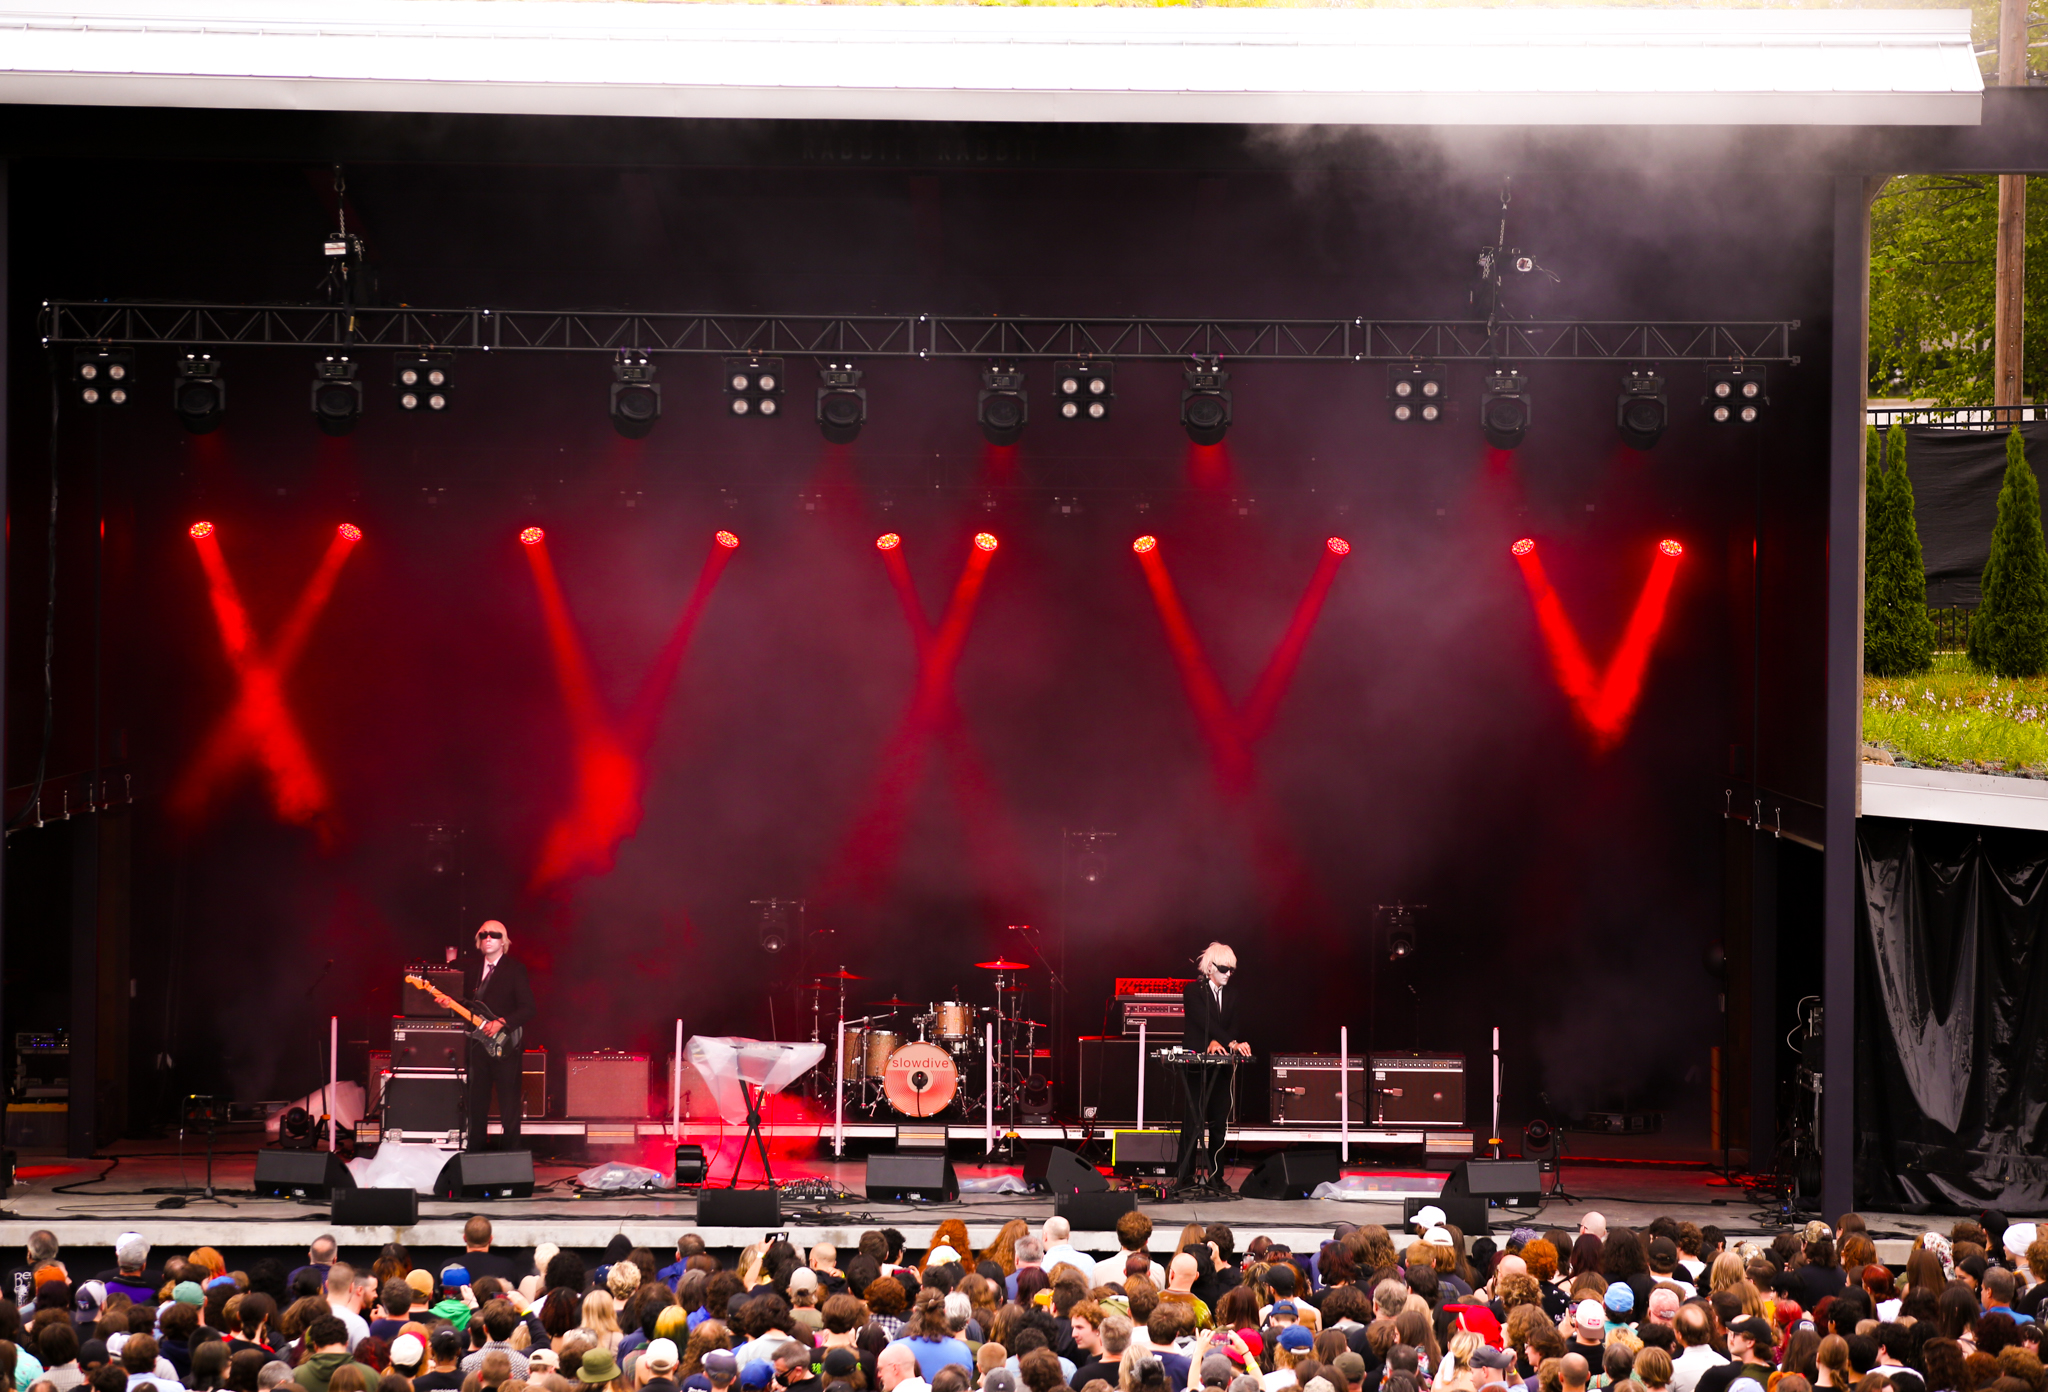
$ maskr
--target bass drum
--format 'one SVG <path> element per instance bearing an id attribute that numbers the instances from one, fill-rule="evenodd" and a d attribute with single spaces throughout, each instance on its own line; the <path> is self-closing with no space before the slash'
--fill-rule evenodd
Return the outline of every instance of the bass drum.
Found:
<path id="1" fill-rule="evenodd" d="M 891 1108 L 905 1117 L 921 1118 L 933 1116 L 952 1103 L 958 1093 L 959 1075 L 952 1057 L 942 1047 L 927 1043 L 913 1043 L 897 1049 L 889 1056 L 883 1075 L 885 1097 Z"/>

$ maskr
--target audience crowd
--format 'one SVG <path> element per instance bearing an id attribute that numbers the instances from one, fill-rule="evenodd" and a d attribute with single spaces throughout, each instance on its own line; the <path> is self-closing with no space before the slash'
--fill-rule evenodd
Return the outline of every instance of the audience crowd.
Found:
<path id="1" fill-rule="evenodd" d="M 1410 1232 L 1344 1224 L 1317 1251 L 1297 1253 L 1262 1236 L 1239 1251 L 1228 1226 L 1187 1226 L 1167 1249 L 1140 1211 L 1122 1215 L 1114 1255 L 1078 1251 L 1065 1221 L 1010 1222 L 978 1253 L 959 1219 L 948 1219 L 914 1252 L 897 1229 L 864 1232 L 851 1250 L 758 1243 L 728 1265 L 685 1232 L 669 1260 L 617 1237 L 598 1265 L 548 1245 L 516 1256 L 494 1250 L 489 1221 L 471 1218 L 460 1258 L 428 1271 L 392 1244 L 359 1270 L 323 1236 L 294 1270 L 270 1258 L 233 1272 L 212 1247 L 152 1267 L 148 1242 L 132 1232 L 116 1241 L 114 1270 L 89 1278 L 70 1272 L 51 1234 L 35 1233 L 0 1302 L 0 1392 L 272 1392 L 499 1392 L 1353 1392 L 2048 1392 L 2038 1324 L 2048 1287 L 2048 1237 L 1992 1214 L 1918 1237 L 1901 1271 L 1885 1266 L 1856 1214 L 1756 1245 L 1663 1217 L 1635 1232 L 1588 1213 L 1574 1231 L 1525 1229 L 1470 1242 L 1435 1209 L 1423 1208 Z"/>

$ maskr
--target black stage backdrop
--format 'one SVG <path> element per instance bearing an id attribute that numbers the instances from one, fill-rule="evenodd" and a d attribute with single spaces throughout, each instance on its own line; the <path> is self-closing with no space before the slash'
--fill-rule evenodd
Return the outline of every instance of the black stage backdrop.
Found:
<path id="1" fill-rule="evenodd" d="M 1260 1051 L 1413 1046 L 1472 1054 L 1471 1121 L 1484 1125 L 1487 1029 L 1504 1030 L 1510 1134 L 1532 1113 L 1658 1107 L 1671 1134 L 1705 1139 L 1710 1050 L 1723 1036 L 1714 960 L 1722 819 L 1732 777 L 1820 802 L 1831 190 L 1824 178 L 1689 167 L 1516 177 L 1516 236 L 1566 279 L 1518 291 L 1523 316 L 1798 318 L 1797 364 L 1772 369 L 1770 418 L 1755 431 L 1711 426 L 1699 367 L 1667 363 L 1673 425 L 1649 455 L 1616 441 L 1617 364 L 1532 366 L 1535 427 L 1512 456 L 1487 451 L 1477 428 L 1479 365 L 1455 367 L 1446 424 L 1396 426 L 1382 367 L 1232 363 L 1236 420 L 1223 451 L 1193 457 L 1178 424 L 1175 364 L 1122 364 L 1113 419 L 1098 428 L 1052 419 L 1045 368 L 1032 365 L 1032 424 L 1012 457 L 986 450 L 972 419 L 979 363 L 868 362 L 869 423 L 853 446 L 825 447 L 810 419 L 814 362 L 792 358 L 788 419 L 731 421 L 710 362 L 662 357 L 663 421 L 643 443 L 612 433 L 604 358 L 463 354 L 446 418 L 403 417 L 392 402 L 390 350 L 363 354 L 367 412 L 353 436 L 324 440 L 307 415 L 314 351 L 226 351 L 229 417 L 217 435 L 187 436 L 169 413 L 170 352 L 145 351 L 140 403 L 123 414 L 64 409 L 54 458 L 63 481 L 53 769 L 87 768 L 94 748 L 136 776 L 131 1064 L 143 1120 L 186 1090 L 275 1098 L 307 1091 L 327 1015 L 366 1041 L 397 1005 L 397 968 L 503 916 L 542 986 L 534 1036 L 553 1049 L 666 1048 L 672 1029 L 794 1036 L 792 965 L 759 952 L 748 901 L 809 896 L 816 966 L 862 973 L 851 999 L 989 1000 L 988 957 L 1034 958 L 1010 924 L 1068 930 L 1066 991 L 1033 966 L 1027 1012 L 1097 1033 L 1113 975 L 1179 973 L 1212 935 L 1236 943 Z M 450 163 L 431 153 L 349 170 L 349 226 L 369 238 L 379 299 L 415 303 L 765 310 L 1274 315 L 1466 315 L 1472 252 L 1498 232 L 1500 168 L 1347 170 L 788 167 L 647 168 Z M 32 769 L 42 738 L 43 403 L 71 366 L 33 344 L 39 297 L 308 298 L 335 215 L 328 162 L 71 159 L 15 167 L 17 412 L 10 584 L 10 768 Z M 643 816 L 607 871 L 535 889 L 537 850 L 578 795 L 571 729 L 519 528 L 540 523 L 606 709 L 623 712 L 681 610 L 716 527 L 740 535 L 644 761 Z M 187 526 L 210 519 L 262 635 L 273 635 L 342 520 L 365 531 L 285 691 L 334 799 L 324 836 L 280 820 L 246 760 L 203 819 L 179 819 L 167 802 L 237 693 Z M 820 890 L 867 806 L 917 672 L 917 648 L 873 542 L 893 530 L 934 624 L 979 528 L 1001 535 L 954 689 L 994 796 L 963 816 L 957 765 L 934 747 L 874 894 L 836 899 Z M 1286 627 L 1331 534 L 1353 543 L 1256 762 L 1258 798 L 1225 798 L 1130 539 L 1153 532 L 1223 691 L 1241 703 Z M 1607 666 L 1665 536 L 1687 552 L 1626 739 L 1602 752 L 1577 727 L 1508 544 L 1531 535 L 1593 665 Z M 61 859 L 9 878 L 12 924 L 63 923 Z M 9 984 L 20 1029 L 61 1023 L 61 964 Z M 1375 905 L 1425 903 L 1415 956 L 1392 965 L 1374 932 Z M 1063 873 L 1062 829 L 1117 832 L 1098 884 Z M 999 875 L 970 838 L 1001 814 L 1014 856 Z M 26 866 L 63 824 L 9 840 Z M 453 862 L 423 827 L 463 829 Z"/>
<path id="2" fill-rule="evenodd" d="M 1928 584 L 1927 602 L 1930 606 L 1975 608 L 1981 598 L 1981 574 L 1988 555 L 2005 464 L 2006 431 L 1960 431 L 1908 426 L 1907 457 Z M 2029 460 L 2039 474 L 2043 448 L 2048 448 L 2048 423 L 2034 422 L 2020 425 Z"/>
<path id="3" fill-rule="evenodd" d="M 1860 1131 L 1859 1200 L 2032 1212 L 2048 1204 L 2048 933 L 2048 833 L 1864 817 L 1859 822 L 1859 1056 L 1857 1113 Z"/>

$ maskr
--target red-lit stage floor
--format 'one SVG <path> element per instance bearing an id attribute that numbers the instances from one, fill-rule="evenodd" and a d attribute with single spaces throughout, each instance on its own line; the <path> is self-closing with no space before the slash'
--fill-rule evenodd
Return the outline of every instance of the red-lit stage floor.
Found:
<path id="1" fill-rule="evenodd" d="M 204 1179 L 204 1151 L 190 1149 L 182 1159 L 161 1142 L 125 1142 L 92 1161 L 23 1157 L 0 1224 L 0 1246 L 20 1246 L 35 1228 L 51 1228 L 65 1246 L 102 1247 L 130 1227 L 164 1246 L 301 1246 L 323 1232 L 335 1232 L 346 1248 L 397 1240 L 425 1247 L 460 1247 L 460 1223 L 471 1211 L 489 1213 L 502 1246 L 530 1246 L 540 1242 L 600 1248 L 617 1232 L 658 1251 L 671 1250 L 678 1234 L 694 1226 L 694 1198 L 688 1194 L 637 1194 L 616 1198 L 579 1197 L 569 1181 L 588 1162 L 539 1161 L 532 1199 L 460 1205 L 421 1200 L 421 1222 L 410 1228 L 335 1228 L 324 1208 L 250 1197 L 255 1153 L 247 1139 L 236 1136 L 215 1153 L 214 1181 L 227 1204 L 190 1199 L 184 1208 L 158 1209 L 164 1190 L 196 1191 Z M 1568 1165 L 1565 1179 L 1576 1201 L 1547 1201 L 1539 1215 L 1497 1214 L 1497 1231 L 1518 1224 L 1575 1228 L 1579 1215 L 1596 1208 L 1614 1222 L 1638 1226 L 1663 1213 L 1744 1235 L 1776 1231 L 1747 1191 L 1721 1183 L 1711 1171 L 1690 1163 L 1640 1161 Z M 1023 1194 L 968 1195 L 949 1204 L 872 1203 L 863 1197 L 864 1160 L 798 1154 L 791 1140 L 777 1143 L 776 1178 L 829 1180 L 853 1195 L 827 1203 L 785 1201 L 785 1225 L 799 1245 L 821 1240 L 847 1243 L 868 1227 L 896 1226 L 920 1244 L 941 1219 L 958 1216 L 980 1246 L 1012 1217 L 1040 1220 L 1052 1211 L 1049 1197 Z M 1371 1175 L 1375 1196 L 1360 1200 L 1139 1200 L 1163 1232 L 1189 1222 L 1230 1224 L 1240 1245 L 1261 1233 L 1299 1249 L 1322 1241 L 1336 1222 L 1400 1224 L 1405 1195 L 1434 1193 L 1445 1175 L 1435 1166 L 1370 1168 L 1361 1159 L 1345 1172 Z M 1867 1214 L 1883 1260 L 1901 1262 L 1924 1221 L 1900 1215 Z M 963 1180 L 1018 1172 L 1018 1165 L 992 1165 L 965 1157 L 955 1146 L 955 1167 Z M 750 1229 L 704 1229 L 713 1247 L 737 1247 L 761 1235 Z M 1077 1234 L 1083 1249 L 1114 1247 L 1108 1234 Z M 618 1154 L 653 1164 L 667 1144 L 656 1137 L 643 1155 Z M 1240 1183 L 1247 1167 L 1233 1166 L 1230 1181 Z"/>

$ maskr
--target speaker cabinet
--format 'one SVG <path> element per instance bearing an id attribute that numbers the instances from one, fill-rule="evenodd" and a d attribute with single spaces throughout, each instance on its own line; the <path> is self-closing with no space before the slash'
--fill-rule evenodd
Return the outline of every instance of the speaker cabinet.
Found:
<path id="1" fill-rule="evenodd" d="M 383 1091 L 385 1130 L 440 1135 L 461 1129 L 465 1121 L 465 1087 L 461 1077 L 448 1070 L 393 1070 Z"/>
<path id="2" fill-rule="evenodd" d="M 871 1154 L 867 1161 L 865 1191 L 870 1200 L 918 1200 L 951 1201 L 959 1197 L 958 1181 L 951 1160 L 941 1151 Z"/>
<path id="3" fill-rule="evenodd" d="M 1069 1222 L 1075 1234 L 1092 1233 L 1112 1233 L 1120 1216 L 1136 1209 L 1136 1196 L 1128 1191 L 1062 1193 L 1055 1197 L 1054 1213 Z"/>
<path id="4" fill-rule="evenodd" d="M 700 1229 L 728 1227 L 750 1229 L 763 1233 L 780 1229 L 783 1222 L 778 1193 L 773 1190 L 747 1190 L 724 1188 L 701 1190 L 696 1205 L 696 1227 Z"/>
<path id="5" fill-rule="evenodd" d="M 1265 1157 L 1242 1181 L 1239 1192 L 1243 1197 L 1273 1199 L 1307 1199 L 1318 1184 L 1336 1182 L 1340 1176 L 1339 1157 L 1335 1150 L 1289 1148 Z"/>
<path id="6" fill-rule="evenodd" d="M 607 1050 L 590 1053 L 568 1054 L 565 1093 L 565 1117 L 616 1120 L 645 1118 L 649 1115 L 650 1057 Z"/>
<path id="7" fill-rule="evenodd" d="M 1273 1054 L 1269 1060 L 1269 1119 L 1275 1124 L 1336 1124 L 1342 1119 L 1338 1084 L 1341 1056 L 1332 1054 Z M 1362 1124 L 1368 1119 L 1365 1057 L 1353 1054 L 1344 1075 L 1349 1095 L 1349 1116 L 1354 1123 Z"/>
<path id="8" fill-rule="evenodd" d="M 349 1190 L 335 1194 L 331 1203 L 330 1220 L 337 1225 L 372 1227 L 402 1227 L 417 1224 L 419 1216 L 417 1192 L 410 1188 L 385 1188 L 374 1187 Z"/>
<path id="9" fill-rule="evenodd" d="M 1435 1206 L 1443 1211 L 1447 1222 L 1459 1228 L 1469 1240 L 1490 1231 L 1486 1202 L 1468 1195 L 1448 1193 L 1448 1184 L 1445 1192 L 1435 1197 L 1404 1198 L 1403 1228 L 1412 1230 L 1414 1215 L 1424 1207 Z"/>
<path id="10" fill-rule="evenodd" d="M 1137 1119 L 1138 1040 L 1132 1036 L 1081 1037 L 1078 1041 L 1078 1108 L 1097 1108 L 1097 1124 L 1130 1124 Z M 1145 1122 L 1147 1126 L 1178 1125 L 1184 1114 L 1185 1104 L 1180 1081 L 1171 1066 L 1154 1059 L 1145 1060 Z"/>
<path id="11" fill-rule="evenodd" d="M 464 1151 L 452 1156 L 434 1184 L 434 1196 L 442 1200 L 525 1198 L 532 1196 L 535 1181 L 531 1151 Z"/>
<path id="12" fill-rule="evenodd" d="M 1445 1053 L 1377 1053 L 1371 1056 L 1373 1123 L 1384 1126 L 1439 1126 L 1456 1127 L 1465 1125 L 1464 1055 Z"/>
<path id="13" fill-rule="evenodd" d="M 266 1149 L 257 1152 L 254 1189 L 259 1196 L 291 1198 L 303 1202 L 326 1202 L 339 1194 L 355 1188 L 354 1179 L 337 1155 L 326 1151 L 291 1151 Z"/>
<path id="14" fill-rule="evenodd" d="M 1171 1130 L 1119 1130 L 1111 1132 L 1112 1170 L 1121 1175 L 1144 1175 L 1161 1176 L 1174 1174 L 1178 1155 L 1178 1132 Z"/>
<path id="15" fill-rule="evenodd" d="M 1031 1192 L 1066 1194 L 1107 1192 L 1110 1184 L 1097 1170 L 1087 1164 L 1072 1150 L 1045 1144 L 1027 1146 L 1023 1163 L 1023 1180 Z"/>

